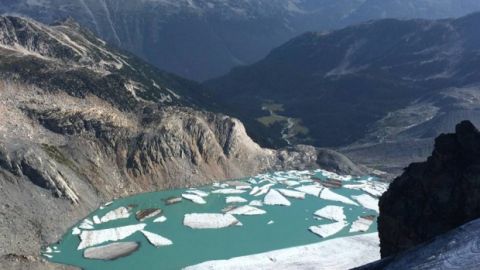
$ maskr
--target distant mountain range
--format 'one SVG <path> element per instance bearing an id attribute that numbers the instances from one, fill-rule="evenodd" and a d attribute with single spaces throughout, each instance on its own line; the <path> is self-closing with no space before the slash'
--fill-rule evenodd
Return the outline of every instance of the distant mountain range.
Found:
<path id="1" fill-rule="evenodd" d="M 307 143 L 319 146 L 349 147 L 344 149 L 361 160 L 373 152 L 372 145 L 382 144 L 382 149 L 377 152 L 378 161 L 385 163 L 384 156 L 386 150 L 384 146 L 401 141 L 424 140 L 429 146 L 417 149 L 424 157 L 431 149 L 431 139 L 441 132 L 453 130 L 455 123 L 467 118 L 478 124 L 480 120 L 480 70 L 480 37 L 476 28 L 480 23 L 480 12 L 457 19 L 431 20 L 405 20 L 387 19 L 369 22 L 326 33 L 313 32 L 302 35 L 273 50 L 266 58 L 252 65 L 237 68 L 225 76 L 207 82 L 206 86 L 214 90 L 212 94 L 216 100 L 245 122 L 252 135 L 265 145 L 280 146 L 287 144 Z M 401 151 L 392 146 L 390 152 Z"/>
<path id="2" fill-rule="evenodd" d="M 292 38 L 307 31 L 317 31 L 333 29 L 368 20 L 391 17 L 402 18 L 436 18 L 457 17 L 480 9 L 480 2 L 476 0 L 302 0 L 128 0 L 124 1 L 110 0 L 3 0 L 0 4 L 0 13 L 7 13 L 25 15 L 45 23 L 49 23 L 71 17 L 113 44 L 134 53 L 160 68 L 196 80 L 204 80 L 225 74 L 234 66 L 249 64 L 261 59 L 272 49 Z"/>

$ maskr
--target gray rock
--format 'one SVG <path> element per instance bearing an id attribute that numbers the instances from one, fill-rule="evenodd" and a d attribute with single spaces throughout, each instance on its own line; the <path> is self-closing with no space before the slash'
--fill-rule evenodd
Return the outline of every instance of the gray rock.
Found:
<path id="1" fill-rule="evenodd" d="M 380 199 L 380 215 L 378 221 L 382 257 L 394 255 L 423 243 L 475 219 L 480 218 L 480 133 L 470 122 L 465 121 L 457 125 L 455 134 L 443 134 L 436 139 L 433 153 L 425 162 L 411 164 L 402 175 L 393 181 L 388 190 Z"/>

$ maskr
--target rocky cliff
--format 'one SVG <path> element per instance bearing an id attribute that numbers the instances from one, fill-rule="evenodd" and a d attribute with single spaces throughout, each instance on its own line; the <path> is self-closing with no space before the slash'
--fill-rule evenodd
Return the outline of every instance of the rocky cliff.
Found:
<path id="1" fill-rule="evenodd" d="M 457 125 L 455 134 L 443 134 L 436 139 L 434 151 L 426 162 L 411 164 L 400 177 L 394 180 L 389 189 L 380 199 L 380 215 L 378 221 L 382 257 L 394 255 L 413 247 L 480 217 L 480 133 L 471 122 L 465 121 Z"/>
<path id="2" fill-rule="evenodd" d="M 71 21 L 51 26 L 47 26 L 28 19 L 13 17 L 0 17 L 0 259 L 0 269 L 48 269 L 56 267 L 37 258 L 41 246 L 58 240 L 63 232 L 73 223 L 104 202 L 121 196 L 173 187 L 185 187 L 204 184 L 219 180 L 251 175 L 268 170 L 315 167 L 321 162 L 344 172 L 360 173 L 361 169 L 339 154 L 306 146 L 299 146 L 278 151 L 262 148 L 251 140 L 241 122 L 228 116 L 209 112 L 210 105 L 199 92 L 201 88 L 198 84 L 158 70 L 132 56 L 112 49 L 105 43 Z M 346 162 L 336 166 L 332 159 Z"/>

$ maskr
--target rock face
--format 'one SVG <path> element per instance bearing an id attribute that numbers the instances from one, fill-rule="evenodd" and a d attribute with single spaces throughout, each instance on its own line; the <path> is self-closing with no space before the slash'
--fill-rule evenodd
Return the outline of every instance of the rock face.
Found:
<path id="1" fill-rule="evenodd" d="M 470 122 L 465 121 L 457 125 L 455 134 L 445 134 L 438 137 L 435 142 L 435 149 L 426 162 L 411 164 L 401 176 L 394 180 L 387 192 L 380 198 L 380 215 L 378 221 L 382 257 L 394 255 L 413 247 L 480 217 L 480 133 Z"/>
<path id="2" fill-rule="evenodd" d="M 249 176 L 267 170 L 316 168 L 322 152 L 312 147 L 287 149 L 279 151 L 261 148 L 248 136 L 242 123 L 237 119 L 207 111 L 211 106 L 200 94 L 201 88 L 198 84 L 158 70 L 133 56 L 118 52 L 70 20 L 50 27 L 28 19 L 7 16 L 0 18 L 0 240 L 0 265 L 7 265 L 7 260 L 23 256 L 37 256 L 42 245 L 57 241 L 67 228 L 104 202 L 118 197 L 165 188 L 182 187 L 205 184 L 219 180 Z M 44 264 L 38 257 L 29 268 L 42 269 L 55 266 Z M 348 164 L 348 168 L 355 170 L 360 168 Z"/>

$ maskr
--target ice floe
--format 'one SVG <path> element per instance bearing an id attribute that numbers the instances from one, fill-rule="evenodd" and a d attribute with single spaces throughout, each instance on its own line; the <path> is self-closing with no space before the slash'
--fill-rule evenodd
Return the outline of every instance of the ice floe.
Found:
<path id="1" fill-rule="evenodd" d="M 94 229 L 93 223 L 92 221 L 88 219 L 84 219 L 80 225 L 79 226 L 80 229 L 89 230 Z"/>
<path id="2" fill-rule="evenodd" d="M 364 208 L 370 209 L 376 211 L 377 213 L 379 212 L 378 199 L 374 198 L 369 195 L 365 194 L 361 194 L 363 195 L 353 196 L 352 197 L 352 198 L 359 202 Z"/>
<path id="3" fill-rule="evenodd" d="M 166 205 L 170 205 L 174 204 L 179 203 L 182 201 L 182 197 L 170 197 L 164 200 Z"/>
<path id="4" fill-rule="evenodd" d="M 274 183 L 268 183 L 270 184 L 266 184 L 258 188 L 257 192 L 253 193 L 250 194 L 254 196 L 257 197 L 258 197 L 268 193 L 271 187 L 275 185 Z"/>
<path id="5" fill-rule="evenodd" d="M 143 233 L 143 234 L 151 244 L 157 247 L 172 245 L 173 243 L 172 241 L 168 239 L 157 234 L 142 230 L 141 232 Z"/>
<path id="6" fill-rule="evenodd" d="M 132 225 L 114 228 L 98 230 L 88 231 L 82 231 L 80 235 L 81 242 L 78 247 L 78 250 L 97 245 L 110 241 L 118 241 L 124 239 L 138 231 L 145 229 L 146 224 L 135 224 L 137 225 Z"/>
<path id="7" fill-rule="evenodd" d="M 220 189 L 212 191 L 212 193 L 217 194 L 242 194 L 246 192 L 247 191 L 239 189 L 223 188 L 225 189 Z"/>
<path id="8" fill-rule="evenodd" d="M 250 206 L 254 206 L 259 207 L 263 206 L 263 202 L 259 200 L 252 200 L 249 204 Z"/>
<path id="9" fill-rule="evenodd" d="M 93 215 L 93 220 L 94 224 L 100 224 L 101 223 L 100 219 L 96 214 L 94 217 Z"/>
<path id="10" fill-rule="evenodd" d="M 326 200 L 336 201 L 357 206 L 358 206 L 358 204 L 352 200 L 344 196 L 343 196 L 331 191 L 330 189 L 326 188 L 325 188 L 321 191 L 320 196 L 320 198 Z"/>
<path id="11" fill-rule="evenodd" d="M 344 221 L 339 221 L 339 222 L 309 227 L 309 230 L 313 233 L 318 235 L 322 237 L 322 238 L 326 238 L 334 235 L 341 231 L 341 230 L 347 226 L 347 223 Z"/>
<path id="12" fill-rule="evenodd" d="M 373 223 L 375 218 L 374 216 L 368 216 L 364 217 L 358 217 L 358 219 L 352 223 L 351 227 L 349 231 L 350 233 L 363 232 L 367 232 Z"/>
<path id="13" fill-rule="evenodd" d="M 247 200 L 241 197 L 235 196 L 230 196 L 226 197 L 226 202 L 227 204 L 234 203 L 243 203 L 247 202 Z"/>
<path id="14" fill-rule="evenodd" d="M 380 259 L 379 241 L 377 233 L 368 234 L 339 238 L 308 245 L 289 248 L 251 255 L 233 258 L 226 260 L 209 261 L 185 268 L 185 270 L 197 270 L 212 269 L 235 270 L 255 269 L 270 270 L 275 270 L 279 269 L 286 270 L 311 269 L 328 269 L 330 270 L 351 269 Z"/>
<path id="15" fill-rule="evenodd" d="M 162 223 L 166 221 L 168 219 L 164 216 L 161 216 L 153 220 L 154 223 Z"/>
<path id="16" fill-rule="evenodd" d="M 206 197 L 210 194 L 209 193 L 199 190 L 187 190 L 186 193 L 190 193 L 201 197 Z"/>
<path id="17" fill-rule="evenodd" d="M 118 258 L 127 256 L 131 254 L 139 249 L 139 244 L 135 242 L 122 242 L 116 243 L 109 244 L 102 246 L 89 248 L 84 251 L 84 257 L 88 259 L 105 260 L 114 260 Z"/>
<path id="18" fill-rule="evenodd" d="M 72 235 L 78 235 L 82 232 L 81 231 L 78 227 L 74 227 L 72 230 Z"/>
<path id="19" fill-rule="evenodd" d="M 321 187 L 317 185 L 309 185 L 305 186 L 301 186 L 294 189 L 296 190 L 313 196 L 318 197 L 321 191 L 322 191 L 322 187 Z"/>
<path id="20" fill-rule="evenodd" d="M 281 194 L 287 197 L 298 199 L 304 199 L 305 197 L 305 193 L 303 192 L 286 189 L 277 189 Z"/>
<path id="21" fill-rule="evenodd" d="M 271 220 L 266 224 L 269 225 L 274 224 L 274 222 L 275 221 Z"/>
<path id="22" fill-rule="evenodd" d="M 200 204 L 206 204 L 206 201 L 201 197 L 197 195 L 191 194 L 182 194 L 182 197 L 193 202 L 193 203 Z"/>
<path id="23" fill-rule="evenodd" d="M 314 215 L 323 218 L 328 219 L 334 221 L 341 221 L 346 220 L 346 215 L 345 215 L 343 207 L 337 206 L 327 206 L 315 212 Z"/>
<path id="24" fill-rule="evenodd" d="M 268 192 L 268 193 L 264 198 L 264 204 L 267 205 L 274 205 L 289 206 L 291 205 L 290 201 L 277 191 L 273 189 Z"/>
<path id="25" fill-rule="evenodd" d="M 185 214 L 183 224 L 188 227 L 195 229 L 216 229 L 228 227 L 242 224 L 231 214 L 202 213 L 194 213 L 190 214 Z"/>
<path id="26" fill-rule="evenodd" d="M 120 219 L 129 218 L 130 214 L 129 210 L 125 207 L 120 207 L 116 209 L 108 212 L 103 216 L 100 219 L 101 223 L 104 223 Z"/>
<path id="27" fill-rule="evenodd" d="M 245 206 L 241 206 L 234 208 L 226 213 L 236 215 L 260 215 L 268 213 L 264 210 L 257 208 L 253 206 L 247 205 L 243 205 Z"/>

